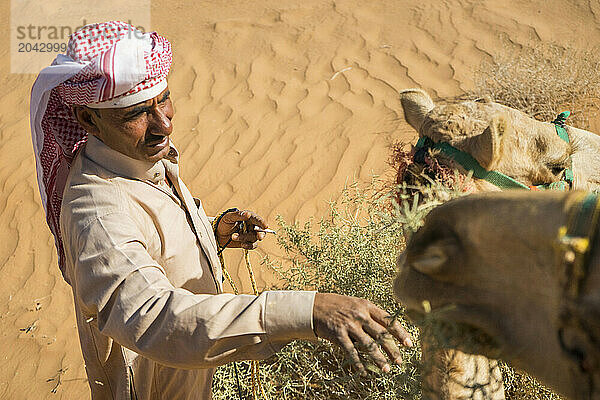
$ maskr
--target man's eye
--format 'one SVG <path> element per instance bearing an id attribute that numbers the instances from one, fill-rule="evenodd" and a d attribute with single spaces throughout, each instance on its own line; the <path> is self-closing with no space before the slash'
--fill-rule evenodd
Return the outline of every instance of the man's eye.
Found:
<path id="1" fill-rule="evenodd" d="M 147 112 L 143 110 L 140 111 L 136 112 L 127 116 L 126 119 L 127 120 L 134 120 L 141 117 L 142 116 Z"/>

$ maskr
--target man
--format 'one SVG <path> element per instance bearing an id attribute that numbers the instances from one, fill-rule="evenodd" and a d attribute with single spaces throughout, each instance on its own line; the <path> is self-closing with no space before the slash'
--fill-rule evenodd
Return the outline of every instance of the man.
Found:
<path id="1" fill-rule="evenodd" d="M 252 249 L 265 233 L 237 231 L 237 222 L 244 221 L 251 227 L 268 228 L 264 220 L 250 211 L 233 211 L 223 215 L 214 231 L 199 200 L 194 199 L 178 175 L 178 153 L 171 143 L 173 108 L 166 79 L 172 61 L 170 42 L 155 33 L 143 34 L 123 22 L 110 22 L 86 26 L 71 36 L 66 55 L 59 55 L 53 64 L 41 72 L 32 90 L 31 119 L 41 196 L 46 210 L 48 223 L 55 237 L 61 270 L 73 290 L 79 335 L 93 399 L 209 399 L 213 368 L 231 361 L 266 358 L 293 339 L 327 338 L 343 347 L 358 370 L 365 372 L 354 344 L 363 346 L 384 372 L 390 368 L 377 342 L 394 362 L 400 363 L 400 355 L 391 335 L 410 347 L 410 336 L 382 310 L 362 299 L 303 291 L 266 291 L 258 296 L 225 294 L 222 288 L 222 272 L 217 253 L 225 246 Z"/>

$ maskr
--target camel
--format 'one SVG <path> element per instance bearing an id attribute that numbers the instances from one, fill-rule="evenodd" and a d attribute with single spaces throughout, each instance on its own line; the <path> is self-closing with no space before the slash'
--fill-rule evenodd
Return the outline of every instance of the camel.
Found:
<path id="1" fill-rule="evenodd" d="M 446 337 L 451 346 L 466 352 L 506 359 L 519 368 L 525 370 L 566 398 L 580 400 L 600 399 L 600 235 L 596 235 L 600 208 L 599 196 L 582 191 L 556 192 L 505 191 L 498 193 L 479 193 L 453 200 L 434 209 L 425 219 L 424 225 L 410 238 L 405 252 L 398 257 L 399 274 L 394 282 L 394 292 L 412 318 L 417 320 L 432 314 L 444 326 L 453 326 L 451 337 Z"/>
<path id="2" fill-rule="evenodd" d="M 399 92 L 406 121 L 419 133 L 419 142 L 409 161 L 400 166 L 397 182 L 417 180 L 422 172 L 429 172 L 436 179 L 454 179 L 447 171 L 458 170 L 461 176 L 465 176 L 474 169 L 473 177 L 467 190 L 471 192 L 483 192 L 517 188 L 528 190 L 535 190 L 551 188 L 596 190 L 600 188 L 600 137 L 590 132 L 565 125 L 559 118 L 553 123 L 538 121 L 517 110 L 485 99 L 451 104 L 436 105 L 427 93 L 420 89 L 410 89 Z M 429 366 L 424 372 L 424 398 L 451 400 L 474 398 L 489 400 L 505 399 L 501 373 L 497 362 L 478 355 L 465 354 L 457 350 L 434 351 L 427 346 L 423 347 L 423 358 Z M 558 133 L 561 128 L 564 132 L 563 137 Z"/>

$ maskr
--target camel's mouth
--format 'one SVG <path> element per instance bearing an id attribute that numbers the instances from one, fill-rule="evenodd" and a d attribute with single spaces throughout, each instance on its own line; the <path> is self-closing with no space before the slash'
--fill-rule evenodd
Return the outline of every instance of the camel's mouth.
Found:
<path id="1" fill-rule="evenodd" d="M 431 345 L 443 348 L 453 348 L 468 353 L 485 355 L 490 358 L 499 358 L 503 347 L 502 343 L 497 339 L 498 335 L 493 335 L 494 329 L 485 327 L 479 312 L 471 307 L 467 309 L 458 305 L 449 305 L 432 310 L 426 313 L 421 310 L 411 309 L 406 309 L 406 315 L 422 329 L 424 339 L 432 341 Z"/>

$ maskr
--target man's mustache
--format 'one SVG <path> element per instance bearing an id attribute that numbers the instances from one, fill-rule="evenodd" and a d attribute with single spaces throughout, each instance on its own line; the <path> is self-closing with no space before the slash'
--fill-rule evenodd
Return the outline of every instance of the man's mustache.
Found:
<path id="1" fill-rule="evenodd" d="M 168 137 L 168 135 L 154 135 L 152 134 L 148 136 L 145 141 L 145 144 L 150 145 L 152 145 L 160 143 L 164 140 L 165 137 Z"/>

